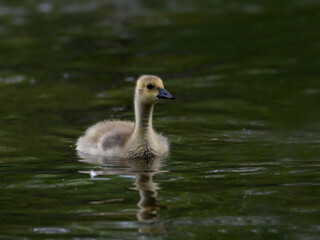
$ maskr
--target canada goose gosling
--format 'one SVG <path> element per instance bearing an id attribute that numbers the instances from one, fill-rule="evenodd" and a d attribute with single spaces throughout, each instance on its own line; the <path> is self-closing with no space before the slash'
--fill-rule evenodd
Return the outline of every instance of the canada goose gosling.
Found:
<path id="1" fill-rule="evenodd" d="M 143 75 L 137 80 L 134 99 L 135 117 L 135 123 L 124 121 L 108 121 L 100 122 L 94 125 L 87 130 L 84 136 L 80 137 L 77 142 L 77 150 L 84 153 L 109 157 L 132 158 L 140 158 L 149 159 L 166 154 L 169 150 L 167 138 L 155 132 L 152 125 L 153 106 L 161 99 L 174 99 L 174 96 L 164 89 L 163 82 L 159 77 L 151 75 Z"/>

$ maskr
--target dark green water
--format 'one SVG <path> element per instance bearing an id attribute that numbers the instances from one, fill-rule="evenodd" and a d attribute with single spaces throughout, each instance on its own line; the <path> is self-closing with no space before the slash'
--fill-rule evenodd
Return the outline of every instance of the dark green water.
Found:
<path id="1" fill-rule="evenodd" d="M 288 239 L 320 239 L 320 27 L 320 6 L 318 1 L 297 0 L 241 1 L 184 1 L 104 0 L 52 1 L 27 0 L 23 1 L 1 0 L 0 6 L 0 238 L 7 239 Z M 154 126 L 171 139 L 171 152 L 168 158 L 155 160 L 151 162 L 115 161 L 93 157 L 80 158 L 75 151 L 75 141 L 88 126 L 103 119 L 113 118 L 133 120 L 132 98 L 135 78 L 144 73 L 158 75 L 163 78 L 166 88 L 176 96 L 176 101 L 158 105 L 155 110 Z"/>

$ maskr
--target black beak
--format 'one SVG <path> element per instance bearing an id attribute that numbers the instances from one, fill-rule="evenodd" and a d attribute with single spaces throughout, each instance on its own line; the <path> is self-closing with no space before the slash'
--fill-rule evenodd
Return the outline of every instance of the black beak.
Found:
<path id="1" fill-rule="evenodd" d="M 174 100 L 175 98 L 173 95 L 163 88 L 158 88 L 159 92 L 159 94 L 157 96 L 158 98 L 163 99 L 169 99 Z"/>

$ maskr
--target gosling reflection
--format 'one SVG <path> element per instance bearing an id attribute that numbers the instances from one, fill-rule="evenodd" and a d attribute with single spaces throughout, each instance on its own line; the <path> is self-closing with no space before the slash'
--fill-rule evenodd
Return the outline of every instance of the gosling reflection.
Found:
<path id="1" fill-rule="evenodd" d="M 153 176 L 162 172 L 161 169 L 162 163 L 165 157 L 154 158 L 150 160 L 140 159 L 112 159 L 104 157 L 98 156 L 89 155 L 81 153 L 77 153 L 80 158 L 80 161 L 95 164 L 101 165 L 105 168 L 99 171 L 94 171 L 94 173 L 87 171 L 83 171 L 80 173 L 86 173 L 92 176 L 101 175 L 135 175 L 136 177 L 134 184 L 135 187 L 131 189 L 139 191 L 140 199 L 137 205 L 140 209 L 136 215 L 139 221 L 150 220 L 156 219 L 158 216 L 158 211 L 162 209 L 167 208 L 163 205 L 158 204 L 157 197 L 157 190 L 160 189 L 157 183 L 153 182 Z"/>
<path id="2" fill-rule="evenodd" d="M 159 188 L 157 183 L 153 182 L 153 175 L 156 173 L 140 173 L 142 174 L 137 174 L 137 177 L 135 182 L 136 190 L 138 190 L 140 194 L 140 200 L 137 205 L 140 209 L 140 210 L 137 215 L 138 220 L 149 220 L 154 219 L 158 217 L 158 212 L 161 208 L 162 209 L 166 207 L 158 204 L 157 199 L 157 191 Z"/>

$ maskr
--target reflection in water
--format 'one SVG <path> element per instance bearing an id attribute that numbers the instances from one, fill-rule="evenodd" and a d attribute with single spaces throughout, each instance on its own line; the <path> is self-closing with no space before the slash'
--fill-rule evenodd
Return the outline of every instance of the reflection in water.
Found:
<path id="1" fill-rule="evenodd" d="M 140 209 L 139 213 L 137 215 L 138 220 L 149 220 L 157 218 L 158 214 L 158 210 L 159 210 L 166 207 L 162 206 L 157 203 L 157 191 L 155 191 L 159 189 L 157 183 L 153 182 L 152 178 L 155 173 L 140 173 L 142 174 L 137 174 L 137 177 L 135 183 L 134 183 L 136 187 L 135 189 L 139 191 L 140 195 L 140 201 L 138 202 L 138 206 Z"/>
<path id="2" fill-rule="evenodd" d="M 135 175 L 136 179 L 134 183 L 134 190 L 138 190 L 140 194 L 140 200 L 137 205 L 140 209 L 137 215 L 137 219 L 140 221 L 157 219 L 158 215 L 158 211 L 166 207 L 158 204 L 157 199 L 157 191 L 159 187 L 157 183 L 153 182 L 153 176 L 161 172 L 162 163 L 166 156 L 157 158 L 151 160 L 137 159 L 112 159 L 99 156 L 89 155 L 81 153 L 78 153 L 78 155 L 81 159 L 81 161 L 93 164 L 98 164 L 104 167 L 102 171 L 84 171 L 80 172 L 89 174 L 93 177 L 97 175 Z M 159 231 L 159 229 L 142 228 L 144 229 L 138 229 L 141 231 Z"/>

